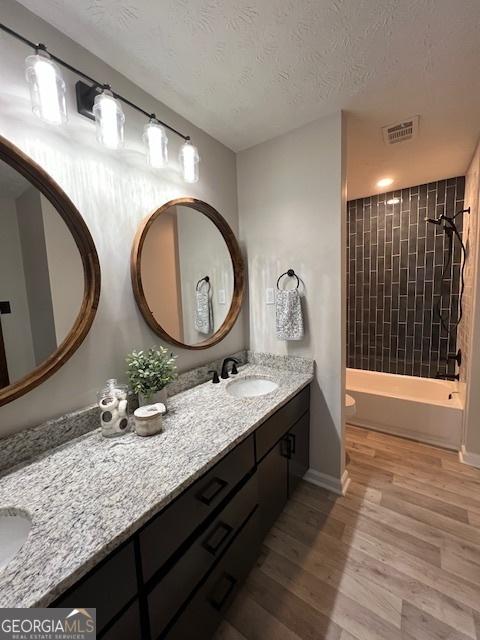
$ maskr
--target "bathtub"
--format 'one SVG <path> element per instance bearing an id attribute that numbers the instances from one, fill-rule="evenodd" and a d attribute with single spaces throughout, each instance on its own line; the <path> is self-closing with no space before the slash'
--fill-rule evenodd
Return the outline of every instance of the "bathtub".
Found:
<path id="1" fill-rule="evenodd" d="M 463 410 L 458 393 L 451 393 L 456 391 L 456 383 L 447 381 L 346 368 L 346 392 L 356 400 L 356 415 L 348 419 L 349 424 L 356 425 L 409 438 L 431 444 L 456 450 L 461 449 L 462 435 L 462 422 Z"/>

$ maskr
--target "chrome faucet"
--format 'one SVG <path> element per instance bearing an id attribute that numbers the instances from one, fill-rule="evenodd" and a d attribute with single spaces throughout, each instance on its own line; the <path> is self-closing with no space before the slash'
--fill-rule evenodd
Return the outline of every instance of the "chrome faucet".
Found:
<path id="1" fill-rule="evenodd" d="M 236 375 L 238 373 L 237 366 L 239 363 L 237 359 L 230 357 L 228 357 L 224 359 L 221 370 L 221 379 L 225 379 L 229 378 L 228 368 L 228 363 L 233 362 L 231 372 L 232 375 Z"/>

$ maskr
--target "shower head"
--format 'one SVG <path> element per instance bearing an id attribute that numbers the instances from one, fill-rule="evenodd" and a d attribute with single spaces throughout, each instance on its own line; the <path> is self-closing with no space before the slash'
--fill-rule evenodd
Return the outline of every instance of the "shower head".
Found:
<path id="1" fill-rule="evenodd" d="M 439 219 L 435 219 L 426 217 L 425 220 L 428 223 L 434 224 L 436 225 L 440 225 L 442 222 L 442 217 Z"/>

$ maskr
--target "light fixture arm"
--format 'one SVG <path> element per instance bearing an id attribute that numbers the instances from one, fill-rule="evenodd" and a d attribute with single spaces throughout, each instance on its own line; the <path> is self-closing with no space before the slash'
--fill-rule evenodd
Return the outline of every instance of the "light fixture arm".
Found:
<path id="1" fill-rule="evenodd" d="M 79 112 L 89 118 L 93 118 L 93 114 L 88 112 L 87 107 L 90 102 L 92 108 L 94 99 L 98 92 L 105 85 L 87 74 L 55 55 L 48 51 L 48 53 L 51 59 L 70 71 L 81 77 L 89 83 L 88 85 L 80 81 L 76 83 L 77 101 L 79 108 Z M 0 30 L 19 40 L 36 51 L 41 50 L 47 51 L 45 45 L 39 43 L 37 44 L 28 39 L 4 24 L 0 22 Z M 141 113 L 149 118 L 152 114 L 114 91 L 111 91 L 114 97 L 130 107 Z M 190 141 L 190 136 L 186 136 L 178 130 L 157 118 L 159 124 L 186 141 Z M 79 92 L 81 96 L 79 103 Z"/>

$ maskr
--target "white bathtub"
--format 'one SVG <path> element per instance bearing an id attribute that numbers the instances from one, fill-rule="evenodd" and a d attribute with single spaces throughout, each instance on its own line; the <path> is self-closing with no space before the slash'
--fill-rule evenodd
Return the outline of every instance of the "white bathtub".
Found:
<path id="1" fill-rule="evenodd" d="M 462 419 L 463 411 L 459 396 L 456 392 L 456 383 L 447 381 L 352 369 L 347 368 L 346 379 L 346 392 L 356 399 L 356 415 L 347 421 L 352 424 L 377 430 L 456 450 L 460 450 L 462 439 Z"/>

